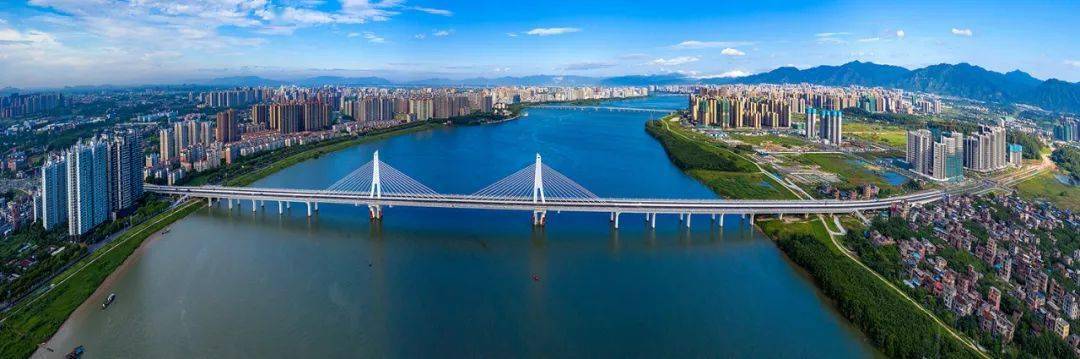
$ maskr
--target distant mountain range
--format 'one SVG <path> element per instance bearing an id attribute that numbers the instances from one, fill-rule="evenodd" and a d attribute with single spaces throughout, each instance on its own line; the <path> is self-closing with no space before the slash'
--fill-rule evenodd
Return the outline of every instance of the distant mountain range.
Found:
<path id="1" fill-rule="evenodd" d="M 198 83 L 213 86 L 273 86 L 291 84 L 303 86 L 348 85 L 478 86 L 596 86 L 635 86 L 691 84 L 709 84 L 806 83 L 833 86 L 846 86 L 851 85 L 887 87 L 988 101 L 1029 104 L 1056 111 L 1080 113 L 1080 84 L 1053 79 L 1039 80 L 1022 71 L 1016 70 L 1003 74 L 965 63 L 955 64 L 940 64 L 912 70 L 897 66 L 855 61 L 837 66 L 819 66 L 801 70 L 794 67 L 783 67 L 767 72 L 741 77 L 700 79 L 676 74 L 605 77 L 542 75 L 511 77 L 454 79 L 438 78 L 400 82 L 394 82 L 378 77 L 343 77 L 323 76 L 291 81 L 272 80 L 253 76 L 220 78 Z"/>

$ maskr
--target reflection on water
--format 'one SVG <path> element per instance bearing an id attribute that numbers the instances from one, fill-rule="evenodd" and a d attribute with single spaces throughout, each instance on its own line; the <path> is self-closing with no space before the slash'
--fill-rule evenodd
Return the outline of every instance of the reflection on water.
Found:
<path id="1" fill-rule="evenodd" d="M 49 345 L 59 353 L 81 344 L 87 347 L 87 357 L 369 357 L 669 356 L 862 357 L 873 355 L 862 336 L 850 328 L 775 247 L 738 216 L 728 216 L 720 229 L 703 216 L 695 217 L 689 230 L 674 216 L 660 216 L 655 229 L 649 228 L 642 215 L 623 214 L 616 231 L 605 214 L 550 213 L 547 227 L 533 228 L 527 212 L 402 208 L 386 208 L 383 222 L 370 222 L 366 207 L 323 204 L 315 217 L 307 218 L 303 206 L 295 206 L 279 217 L 275 205 L 253 213 L 248 202 L 233 212 L 222 206 L 204 209 L 173 225 L 170 233 L 147 244 L 101 291 L 118 293 L 117 301 L 105 312 L 95 307 L 95 297 L 77 311 Z M 534 153 L 541 152 L 546 163 L 601 196 L 689 198 L 708 198 L 714 195 L 673 167 L 657 144 L 643 130 L 644 113 L 532 109 L 528 118 L 490 126 L 438 129 L 358 146 L 297 165 L 255 185 L 324 188 L 365 162 L 376 149 L 383 160 L 434 189 L 446 193 L 470 193 L 529 164 Z M 684 108 L 685 97 L 673 96 L 612 102 L 616 106 Z"/>

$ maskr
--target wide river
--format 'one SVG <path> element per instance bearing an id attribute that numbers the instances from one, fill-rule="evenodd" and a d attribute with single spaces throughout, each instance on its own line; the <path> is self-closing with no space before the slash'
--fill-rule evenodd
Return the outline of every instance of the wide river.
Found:
<path id="1" fill-rule="evenodd" d="M 722 229 L 712 227 L 707 217 L 695 217 L 688 231 L 675 216 L 661 216 L 655 230 L 649 230 L 641 215 L 623 215 L 619 231 L 612 229 L 607 214 L 552 213 L 544 230 L 533 229 L 528 212 L 387 208 L 382 224 L 370 224 L 366 207 L 322 205 L 318 214 L 308 219 L 300 205 L 280 217 L 274 204 L 254 214 L 249 203 L 232 212 L 223 205 L 202 210 L 172 225 L 169 233 L 151 238 L 71 316 L 40 356 L 59 357 L 79 344 L 86 346 L 86 358 L 299 357 L 766 357 L 867 357 L 876 354 L 865 338 L 839 315 L 799 268 L 787 260 L 774 244 L 736 216 L 728 216 Z M 672 165 L 659 144 L 645 133 L 643 124 L 656 113 L 531 109 L 527 117 L 501 124 L 436 129 L 364 144 L 304 162 L 259 181 L 254 186 L 324 188 L 368 161 L 377 149 L 383 161 L 442 193 L 471 193 L 532 163 L 538 151 L 546 163 L 602 197 L 709 198 L 715 195 Z M 605 103 L 614 106 L 672 109 L 685 107 L 685 96 L 654 96 Z M 105 311 L 99 305 L 113 291 L 118 299 Z"/>

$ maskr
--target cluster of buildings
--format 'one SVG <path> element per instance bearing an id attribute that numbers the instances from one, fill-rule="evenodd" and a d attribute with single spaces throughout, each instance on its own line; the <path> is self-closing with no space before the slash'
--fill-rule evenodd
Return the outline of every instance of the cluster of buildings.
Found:
<path id="1" fill-rule="evenodd" d="M 989 172 L 1003 169 L 1009 166 L 1021 167 L 1023 147 L 1017 144 L 1007 144 L 1006 128 L 1000 123 L 996 126 L 980 125 L 978 130 L 966 136 L 959 132 L 951 131 L 936 132 L 926 129 L 912 130 L 907 132 L 907 146 L 906 159 L 913 172 L 937 181 L 948 181 L 962 179 L 964 168 L 976 172 Z"/>
<path id="2" fill-rule="evenodd" d="M 140 137 L 137 133 L 129 131 L 104 135 L 79 142 L 63 153 L 49 156 L 40 170 L 40 187 L 34 199 L 35 218 L 46 230 L 67 224 L 68 235 L 77 236 L 85 234 L 108 219 L 124 215 L 133 208 L 143 193 L 142 144 Z"/>
<path id="3" fill-rule="evenodd" d="M 812 108 L 819 113 L 842 110 L 846 108 L 859 108 L 871 113 L 932 114 L 941 112 L 941 103 L 937 98 L 924 96 L 893 89 L 850 87 L 842 88 L 811 85 L 733 85 L 698 87 L 690 97 L 691 119 L 697 124 L 730 128 L 784 128 L 797 125 L 793 122 L 793 114 L 805 113 Z"/>
<path id="4" fill-rule="evenodd" d="M 809 139 L 820 141 L 828 145 L 838 146 L 843 143 L 842 132 L 843 108 L 859 108 L 871 113 L 938 113 L 941 109 L 941 102 L 936 98 L 908 93 L 901 90 L 854 87 L 841 88 L 810 85 L 760 85 L 733 85 L 697 87 L 689 97 L 689 108 L 691 120 L 700 125 L 728 128 L 775 129 L 797 128 Z M 805 116 L 801 122 L 796 118 L 797 113 Z"/>
<path id="5" fill-rule="evenodd" d="M 1052 131 L 1053 139 L 1058 141 L 1069 142 L 1073 142 L 1080 141 L 1080 120 L 1073 118 L 1065 117 L 1061 117 L 1058 122 L 1054 126 Z"/>
<path id="6" fill-rule="evenodd" d="M 1080 264 L 1080 249 L 1064 254 L 1058 248 L 1068 248 L 1049 238 L 1044 238 L 1035 231 L 1049 233 L 1062 229 L 1075 232 L 1080 226 L 1080 216 L 1045 205 L 1036 205 L 1013 196 L 1002 196 L 983 199 L 970 196 L 953 196 L 931 206 L 898 208 L 893 211 L 905 219 L 913 233 L 926 228 L 932 229 L 931 238 L 892 238 L 873 229 L 868 235 L 875 246 L 898 245 L 902 267 L 901 275 L 908 286 L 924 288 L 959 317 L 975 316 L 981 330 L 1001 339 L 1005 343 L 1011 341 L 1023 312 L 1005 313 L 1001 305 L 1003 296 L 1011 296 L 1037 317 L 1035 330 L 1048 331 L 1071 342 L 1075 351 L 1080 343 L 1080 336 L 1070 333 L 1069 321 L 1080 319 L 1080 296 L 1063 281 L 1076 282 L 1080 273 L 1074 269 Z M 945 247 L 965 253 L 983 263 L 984 273 L 971 264 L 960 270 L 943 255 Z M 1005 285 L 986 285 L 979 281 L 990 273 Z"/>
<path id="7" fill-rule="evenodd" d="M 0 96 L 0 119 L 17 117 L 36 114 L 57 108 L 63 105 L 65 101 L 64 96 L 59 93 L 49 93 L 22 95 L 16 93 L 6 96 Z"/>

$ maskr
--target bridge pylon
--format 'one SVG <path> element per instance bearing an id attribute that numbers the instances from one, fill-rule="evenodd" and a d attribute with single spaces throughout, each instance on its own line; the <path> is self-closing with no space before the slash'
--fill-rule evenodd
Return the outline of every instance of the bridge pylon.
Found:
<path id="1" fill-rule="evenodd" d="M 373 155 L 371 184 L 369 192 L 369 198 L 381 198 L 382 194 L 382 188 L 380 167 L 379 152 L 375 151 Z M 376 205 L 369 205 L 370 218 L 377 221 L 382 219 L 382 210 L 380 205 L 374 204 Z"/>
<path id="2" fill-rule="evenodd" d="M 532 192 L 532 203 L 541 204 L 546 202 L 543 181 L 542 170 L 543 168 L 541 155 L 537 152 L 535 160 L 533 185 Z M 543 209 L 538 206 L 533 215 L 533 226 L 543 226 L 546 221 L 546 209 Z"/>

